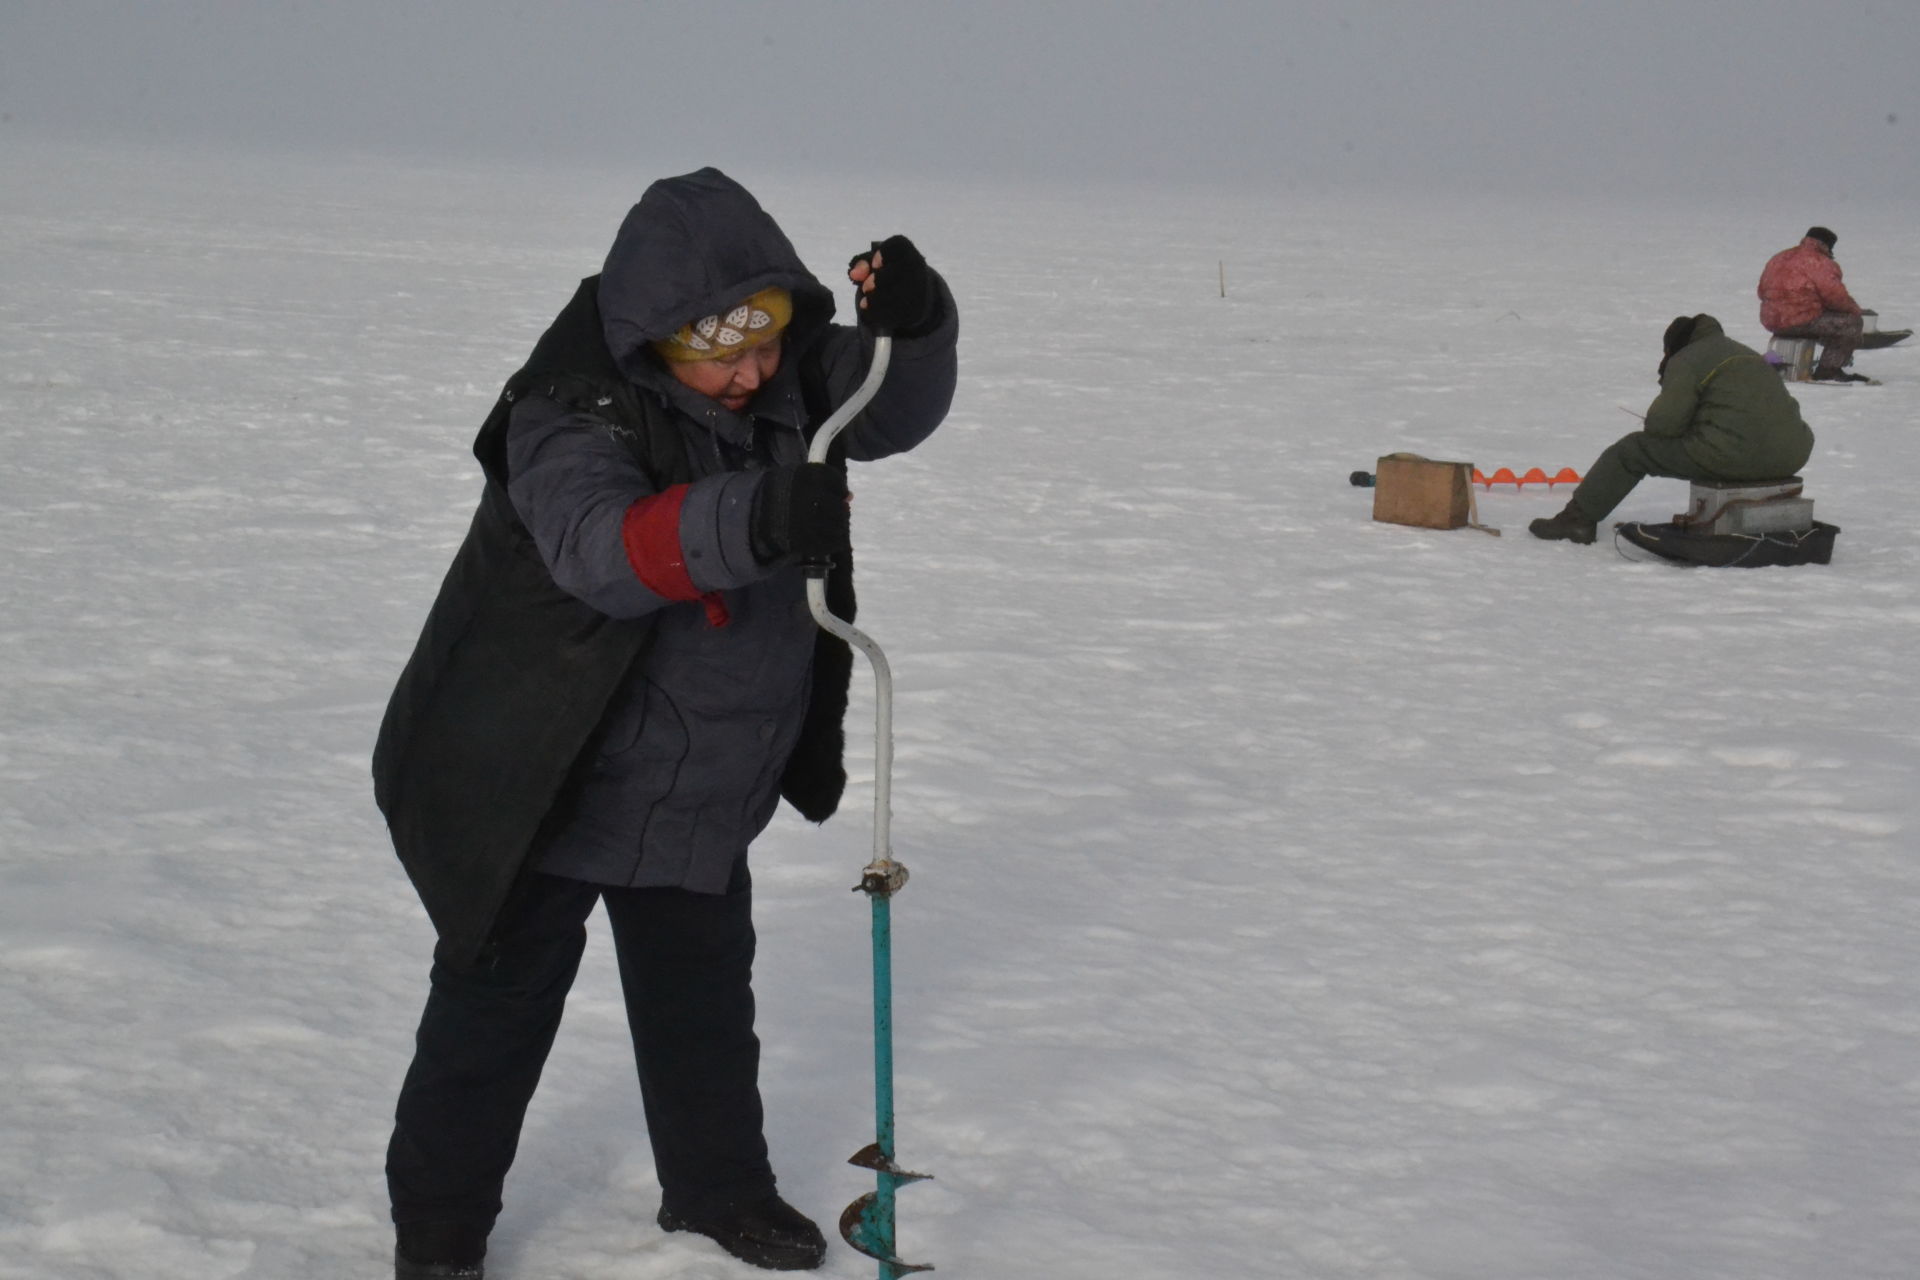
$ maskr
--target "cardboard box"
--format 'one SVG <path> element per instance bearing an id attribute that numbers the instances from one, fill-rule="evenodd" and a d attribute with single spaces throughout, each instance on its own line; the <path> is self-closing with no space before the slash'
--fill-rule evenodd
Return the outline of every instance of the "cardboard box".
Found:
<path id="1" fill-rule="evenodd" d="M 1400 452 L 1377 459 L 1373 520 L 1435 529 L 1455 529 L 1470 524 L 1472 463 L 1431 460 Z"/>

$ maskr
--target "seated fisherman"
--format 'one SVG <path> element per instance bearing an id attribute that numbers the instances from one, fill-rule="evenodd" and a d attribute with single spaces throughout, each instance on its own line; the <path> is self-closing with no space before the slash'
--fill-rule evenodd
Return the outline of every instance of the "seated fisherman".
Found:
<path id="1" fill-rule="evenodd" d="M 1725 336 L 1717 319 L 1705 314 L 1675 318 L 1665 331 L 1659 374 L 1661 390 L 1644 416 L 1644 428 L 1624 436 L 1602 452 L 1558 515 L 1532 521 L 1528 529 L 1535 537 L 1587 544 L 1595 540 L 1596 527 L 1646 475 L 1709 481 L 1756 481 L 1790 477 L 1810 458 L 1814 438 L 1781 378 L 1759 353 Z"/>
<path id="2" fill-rule="evenodd" d="M 1832 252 L 1838 236 L 1823 226 L 1810 227 L 1799 244 L 1773 255 L 1764 268 L 1757 287 L 1762 325 L 1775 336 L 1816 339 L 1823 348 L 1812 378 L 1821 381 L 1871 381 L 1864 376 L 1846 371 L 1863 334 L 1863 310 L 1846 289 L 1841 269 Z"/>

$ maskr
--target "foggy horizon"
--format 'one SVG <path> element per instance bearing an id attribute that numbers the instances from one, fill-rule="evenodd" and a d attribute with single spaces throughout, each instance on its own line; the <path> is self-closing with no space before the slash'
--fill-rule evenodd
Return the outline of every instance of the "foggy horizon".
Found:
<path id="1" fill-rule="evenodd" d="M 1148 2 L 912 7 L 861 2 L 828 6 L 727 0 L 680 6 L 576 0 L 543 6 L 442 0 L 395 6 L 352 0 L 321 6 L 190 1 L 162 6 L 27 4 L 0 18 L 0 141 L 45 139 L 387 155 L 423 162 L 609 160 L 659 174 L 707 164 L 762 171 L 1097 182 L 1635 195 L 1664 192 L 1802 199 L 1813 213 L 1920 196 L 1914 127 L 1920 123 L 1920 6 L 1856 0 L 1811 11 L 1792 3 L 1475 3 L 1443 8 L 1399 0 L 1354 5 Z"/>

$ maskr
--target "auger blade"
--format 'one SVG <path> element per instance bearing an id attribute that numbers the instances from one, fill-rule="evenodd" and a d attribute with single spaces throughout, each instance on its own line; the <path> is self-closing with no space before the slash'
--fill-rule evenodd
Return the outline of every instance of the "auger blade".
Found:
<path id="1" fill-rule="evenodd" d="M 932 1180 L 932 1176 L 900 1169 L 883 1152 L 879 1143 L 875 1142 L 863 1147 L 848 1160 L 849 1164 L 887 1174 L 902 1183 L 924 1180 Z"/>
<path id="2" fill-rule="evenodd" d="M 840 1230 L 843 1238 L 855 1250 L 881 1263 L 889 1280 L 912 1273 L 934 1271 L 933 1265 L 906 1263 L 891 1253 L 892 1222 L 888 1213 L 882 1221 L 878 1192 L 868 1192 L 850 1204 L 841 1215 Z"/>

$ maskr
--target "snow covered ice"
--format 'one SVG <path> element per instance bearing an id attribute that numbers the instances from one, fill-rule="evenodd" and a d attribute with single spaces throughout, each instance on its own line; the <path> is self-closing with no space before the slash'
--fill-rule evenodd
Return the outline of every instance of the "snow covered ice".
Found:
<path id="1" fill-rule="evenodd" d="M 901 1163 L 937 1176 L 900 1193 L 901 1253 L 956 1277 L 1312 1276 L 1320 1280 L 1786 1280 L 1910 1276 L 1920 1249 L 1916 634 L 1920 634 L 1920 361 L 1906 345 L 1859 357 L 1885 387 L 1807 389 L 1816 515 L 1842 529 L 1830 567 L 1694 572 L 1526 537 L 1566 491 L 1482 492 L 1479 514 L 1505 536 L 1376 525 L 1347 474 L 1396 449 L 1497 467 L 1581 470 L 1646 407 L 1666 321 L 1702 309 L 1757 346 L 1756 272 L 1813 217 L 1799 206 L 1390 200 L 1310 194 L 809 184 L 740 171 L 824 280 L 871 237 L 906 230 L 949 277 L 963 308 L 962 389 L 951 420 L 919 453 L 855 471 L 863 626 L 887 650 L 898 684 L 894 846 L 914 877 L 894 908 Z M 380 1276 L 389 1263 L 381 1160 L 432 942 L 372 805 L 366 761 L 381 709 L 479 491 L 468 444 L 491 399 L 655 172 L 577 172 L 523 186 L 514 172 L 12 144 L 0 201 L 0 1080 L 0 1279 L 143 1280 Z M 871 769 L 823 830 L 784 814 L 756 848 L 764 1085 L 782 1190 L 824 1223 L 872 1182 L 842 1161 L 872 1136 L 865 899 L 848 891 L 870 852 Z M 610 948 L 596 938 L 528 1124 L 489 1266 L 500 1280 L 745 1276 L 706 1241 L 662 1234 Z M 1920 314 L 1910 209 L 1833 210 L 1851 286 L 1892 328 Z M 1682 482 L 1647 480 L 1614 518 L 1663 520 L 1686 505 Z M 869 758 L 870 682 L 859 666 L 850 725 L 857 774 Z M 871 1276 L 872 1264 L 836 1243 L 823 1276 Z"/>

